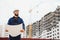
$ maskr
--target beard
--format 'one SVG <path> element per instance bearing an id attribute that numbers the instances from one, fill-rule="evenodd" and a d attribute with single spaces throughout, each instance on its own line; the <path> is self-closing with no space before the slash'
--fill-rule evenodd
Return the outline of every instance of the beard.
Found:
<path id="1" fill-rule="evenodd" d="M 15 16 L 18 16 L 18 14 L 15 14 Z"/>

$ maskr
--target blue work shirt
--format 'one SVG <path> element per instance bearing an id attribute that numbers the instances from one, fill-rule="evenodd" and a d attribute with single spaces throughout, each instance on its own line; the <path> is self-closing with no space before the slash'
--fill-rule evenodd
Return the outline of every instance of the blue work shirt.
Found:
<path id="1" fill-rule="evenodd" d="M 8 24 L 9 25 L 17 25 L 22 23 L 23 28 L 25 31 L 25 25 L 23 19 L 19 17 L 18 16 L 16 20 L 15 17 L 13 17 L 9 19 Z"/>

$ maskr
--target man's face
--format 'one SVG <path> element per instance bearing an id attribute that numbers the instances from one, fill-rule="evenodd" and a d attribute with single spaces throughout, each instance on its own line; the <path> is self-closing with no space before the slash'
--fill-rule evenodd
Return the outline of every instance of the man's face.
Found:
<path id="1" fill-rule="evenodd" d="M 17 11 L 15 11 L 14 14 L 15 16 L 19 16 L 19 10 Z"/>

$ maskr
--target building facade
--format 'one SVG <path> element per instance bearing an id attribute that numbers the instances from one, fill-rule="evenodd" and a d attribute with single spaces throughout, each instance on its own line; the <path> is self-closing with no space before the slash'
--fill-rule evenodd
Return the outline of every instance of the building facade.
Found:
<path id="1" fill-rule="evenodd" d="M 36 22 L 32 24 L 32 28 L 31 35 L 32 33 L 32 38 L 38 38 L 39 37 L 40 29 L 39 21 Z M 29 24 L 26 28 L 26 37 L 29 38 Z"/>
<path id="2" fill-rule="evenodd" d="M 44 28 L 42 29 L 43 31 L 41 32 L 40 38 L 51 38 L 51 39 L 60 39 L 60 32 L 59 31 L 60 31 L 60 7 L 57 7 L 57 9 L 54 12 L 50 12 L 44 16 L 43 18 L 44 21 L 43 21 L 43 27 L 41 26 L 40 27 Z M 44 30 L 43 29 L 44 29 Z"/>
<path id="3" fill-rule="evenodd" d="M 42 20 L 36 21 L 36 22 L 32 24 L 32 38 L 35 38 L 33 37 L 38 38 L 45 38 L 56 39 L 60 39 L 60 6 L 58 6 L 54 12 L 50 12 L 45 15 L 45 16 L 40 19 Z M 27 31 L 28 33 L 28 30 Z M 38 35 L 37 36 L 37 34 L 38 34 Z"/>

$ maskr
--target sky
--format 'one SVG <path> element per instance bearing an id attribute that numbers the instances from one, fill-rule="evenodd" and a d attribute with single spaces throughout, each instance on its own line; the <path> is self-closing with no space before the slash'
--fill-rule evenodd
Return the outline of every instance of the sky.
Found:
<path id="1" fill-rule="evenodd" d="M 23 19 L 26 26 L 31 23 L 35 23 L 34 22 L 39 20 L 45 15 L 50 12 L 52 12 L 57 9 L 55 8 L 58 6 L 60 6 L 60 0 L 0 0 L 0 25 L 6 25 L 9 19 L 9 18 L 13 17 L 13 12 L 15 9 L 19 9 L 20 10 L 19 14 L 20 12 L 19 16 Z M 28 11 L 33 10 L 30 12 Z M 38 10 L 38 14 L 37 12 Z"/>

